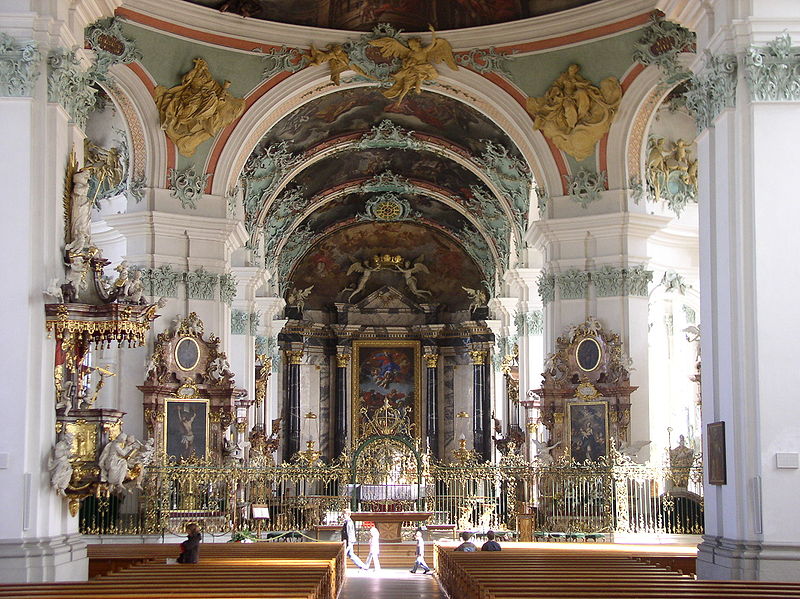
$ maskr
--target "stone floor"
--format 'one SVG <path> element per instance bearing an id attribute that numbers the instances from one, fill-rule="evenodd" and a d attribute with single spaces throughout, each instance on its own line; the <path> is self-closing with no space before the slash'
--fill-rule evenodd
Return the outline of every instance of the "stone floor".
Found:
<path id="1" fill-rule="evenodd" d="M 339 599 L 446 599 L 446 595 L 440 588 L 435 576 L 418 573 L 412 575 L 407 569 L 383 569 L 377 573 L 372 570 L 366 571 L 348 569 L 346 581 Z"/>

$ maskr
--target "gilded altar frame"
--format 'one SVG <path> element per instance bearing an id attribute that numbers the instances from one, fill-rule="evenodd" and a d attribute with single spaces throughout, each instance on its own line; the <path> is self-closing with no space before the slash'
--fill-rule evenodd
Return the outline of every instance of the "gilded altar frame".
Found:
<path id="1" fill-rule="evenodd" d="M 403 350 L 399 353 L 411 356 L 410 365 L 413 371 L 409 376 L 410 380 L 406 383 L 413 385 L 413 400 L 409 406 L 413 412 L 411 416 L 411 420 L 414 427 L 414 436 L 419 438 L 421 433 L 422 411 L 421 342 L 418 340 L 400 340 L 387 339 L 383 340 L 353 340 L 352 353 L 353 357 L 351 375 L 351 427 L 353 440 L 359 438 L 364 434 L 364 418 L 361 412 L 362 407 L 367 407 L 361 397 L 369 391 L 361 375 L 367 361 L 374 359 L 378 353 L 374 350 L 388 351 L 395 350 Z M 376 408 L 383 404 L 381 398 L 380 403 L 372 406 Z M 390 394 L 392 389 L 387 389 Z"/>

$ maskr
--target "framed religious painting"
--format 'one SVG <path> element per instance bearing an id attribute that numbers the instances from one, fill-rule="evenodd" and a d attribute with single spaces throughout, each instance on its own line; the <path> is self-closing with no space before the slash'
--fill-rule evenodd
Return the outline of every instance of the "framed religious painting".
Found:
<path id="1" fill-rule="evenodd" d="M 580 401 L 567 403 L 567 411 L 568 451 L 573 460 L 578 463 L 593 462 L 606 456 L 608 452 L 608 403 L 604 401 Z"/>
<path id="2" fill-rule="evenodd" d="M 176 399 L 166 399 L 166 420 L 164 446 L 167 456 L 179 459 L 187 459 L 193 456 L 206 459 L 208 455 L 208 419 L 209 403 L 207 399 Z"/>
<path id="3" fill-rule="evenodd" d="M 708 423 L 706 436 L 707 440 L 707 460 L 708 483 L 712 485 L 727 485 L 726 459 L 725 434 L 725 424 L 723 420 L 719 422 Z"/>
<path id="4" fill-rule="evenodd" d="M 353 342 L 352 396 L 352 429 L 354 437 L 360 437 L 364 432 L 364 419 L 369 418 L 388 401 L 390 407 L 399 411 L 404 415 L 409 424 L 413 424 L 415 433 L 419 435 L 421 418 L 420 394 L 421 386 L 420 357 L 420 342 L 415 340 L 364 340 Z"/>

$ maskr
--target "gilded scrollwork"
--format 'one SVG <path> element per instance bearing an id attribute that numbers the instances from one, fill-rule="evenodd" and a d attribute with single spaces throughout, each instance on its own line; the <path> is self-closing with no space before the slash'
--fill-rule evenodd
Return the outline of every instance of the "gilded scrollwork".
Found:
<path id="1" fill-rule="evenodd" d="M 573 64 L 555 80 L 544 96 L 538 98 L 528 97 L 526 109 L 534 119 L 534 127 L 550 139 L 560 149 L 578 160 L 583 160 L 591 155 L 596 144 L 609 129 L 619 106 L 622 95 L 622 89 L 618 79 L 612 76 L 601 81 L 598 87 L 579 74 L 581 66 Z"/>
<path id="2" fill-rule="evenodd" d="M 158 108 L 162 128 L 184 156 L 192 156 L 199 144 L 215 135 L 222 129 L 238 118 L 244 112 L 244 100 L 231 95 L 229 91 L 230 82 L 218 83 L 212 76 L 205 60 L 196 57 L 193 69 L 184 75 L 180 84 L 169 89 L 163 86 L 157 86 L 155 90 L 155 101 Z"/>

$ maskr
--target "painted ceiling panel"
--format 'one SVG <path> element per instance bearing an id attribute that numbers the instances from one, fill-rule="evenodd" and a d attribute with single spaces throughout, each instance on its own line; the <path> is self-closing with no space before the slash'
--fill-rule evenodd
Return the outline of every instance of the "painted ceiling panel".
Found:
<path id="1" fill-rule="evenodd" d="M 317 241 L 292 272 L 290 278 L 295 287 L 303 290 L 313 284 L 315 289 L 305 304 L 310 308 L 322 308 L 336 301 L 347 301 L 340 292 L 359 278 L 356 274 L 346 275 L 348 269 L 354 261 L 368 260 L 374 255 L 400 255 L 412 261 L 422 258 L 430 273 L 418 275 L 418 288 L 431 291 L 438 301 L 445 304 L 449 310 L 466 309 L 470 301 L 460 287 L 480 288 L 482 277 L 475 264 L 458 245 L 442 233 L 428 227 L 412 223 L 366 223 L 347 227 Z M 384 285 L 393 286 L 410 299 L 414 299 L 404 284 L 402 272 L 386 270 L 374 273 L 363 291 L 352 299 L 357 302 Z"/>

